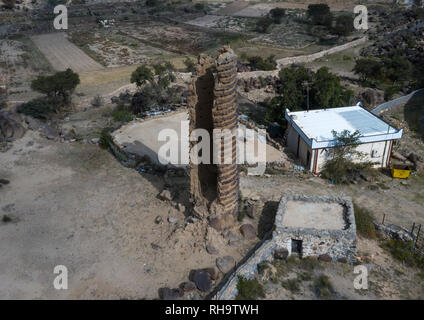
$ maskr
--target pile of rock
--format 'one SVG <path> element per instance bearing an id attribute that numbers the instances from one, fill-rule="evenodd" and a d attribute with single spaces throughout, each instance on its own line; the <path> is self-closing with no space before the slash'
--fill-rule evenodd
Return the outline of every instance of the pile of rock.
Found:
<path id="1" fill-rule="evenodd" d="M 261 89 L 266 88 L 267 91 L 273 92 L 277 91 L 281 86 L 281 82 L 279 78 L 276 76 L 268 75 L 270 76 L 262 77 L 257 77 L 243 78 L 239 79 L 237 84 L 244 92 L 248 92 L 255 89 Z"/>

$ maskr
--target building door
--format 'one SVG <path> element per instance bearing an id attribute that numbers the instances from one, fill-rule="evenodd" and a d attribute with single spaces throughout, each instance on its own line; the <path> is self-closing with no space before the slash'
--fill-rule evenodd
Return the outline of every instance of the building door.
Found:
<path id="1" fill-rule="evenodd" d="M 311 154 L 310 150 L 308 150 L 307 153 L 306 166 L 308 170 L 310 170 Z"/>
<path id="2" fill-rule="evenodd" d="M 301 257 L 302 253 L 302 240 L 292 239 L 291 242 L 291 253 L 294 254 L 298 254 L 299 257 Z"/>

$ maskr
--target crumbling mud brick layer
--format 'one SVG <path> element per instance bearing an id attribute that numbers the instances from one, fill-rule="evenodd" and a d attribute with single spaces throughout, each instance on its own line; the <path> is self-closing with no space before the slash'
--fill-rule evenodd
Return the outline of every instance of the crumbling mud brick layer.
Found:
<path id="1" fill-rule="evenodd" d="M 236 95 L 237 78 L 236 57 L 234 53 L 229 47 L 225 46 L 219 50 L 219 54 L 216 60 L 204 55 L 199 56 L 196 72 L 193 76 L 189 95 L 190 134 L 196 129 L 206 129 L 209 133 L 212 159 L 218 160 L 218 164 L 190 164 L 191 198 L 194 205 L 194 214 L 203 218 L 209 215 L 214 217 L 218 229 L 229 225 L 237 212 L 238 204 L 239 174 L 236 158 L 236 138 L 231 135 L 230 139 L 225 137 L 225 133 L 232 133 L 238 126 Z M 221 152 L 216 155 L 213 154 L 213 129 L 228 130 L 222 131 L 224 135 L 220 143 Z M 196 145 L 198 141 L 191 141 L 190 150 Z M 232 157 L 230 163 L 226 158 L 228 154 Z"/>

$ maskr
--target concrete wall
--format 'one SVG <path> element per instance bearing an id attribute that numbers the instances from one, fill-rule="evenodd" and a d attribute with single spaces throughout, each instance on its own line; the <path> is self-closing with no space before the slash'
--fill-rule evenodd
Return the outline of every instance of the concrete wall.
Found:
<path id="1" fill-rule="evenodd" d="M 362 161 L 367 161 L 376 162 L 375 167 L 387 166 L 387 161 L 388 161 L 391 149 L 392 140 L 388 141 L 384 141 L 371 143 L 361 144 L 357 147 L 357 151 L 364 153 L 364 157 L 362 160 L 358 159 L 354 159 L 355 162 Z M 325 163 L 329 158 L 327 150 L 329 150 L 329 148 L 325 149 L 318 149 L 317 168 L 317 172 L 320 172 L 325 164 Z M 371 157 L 373 149 L 377 152 L 375 157 Z"/>

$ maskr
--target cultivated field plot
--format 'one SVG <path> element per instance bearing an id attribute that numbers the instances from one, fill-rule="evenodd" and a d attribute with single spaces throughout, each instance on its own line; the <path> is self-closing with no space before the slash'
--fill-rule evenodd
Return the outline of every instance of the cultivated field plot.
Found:
<path id="1" fill-rule="evenodd" d="M 54 69 L 61 71 L 70 68 L 76 72 L 95 70 L 98 70 L 104 68 L 99 63 L 95 61 L 67 39 L 65 33 L 53 33 L 49 34 L 37 35 L 31 38 L 36 45 L 49 61 Z"/>
<path id="2" fill-rule="evenodd" d="M 9 102 L 22 102 L 28 99 L 33 98 L 36 94 L 29 89 L 29 82 L 39 74 L 51 73 L 52 69 L 50 65 L 43 55 L 29 38 L 25 37 L 16 37 L 12 40 L 4 39 L 0 40 L 0 75 L 4 75 L 8 78 L 9 92 Z"/>

